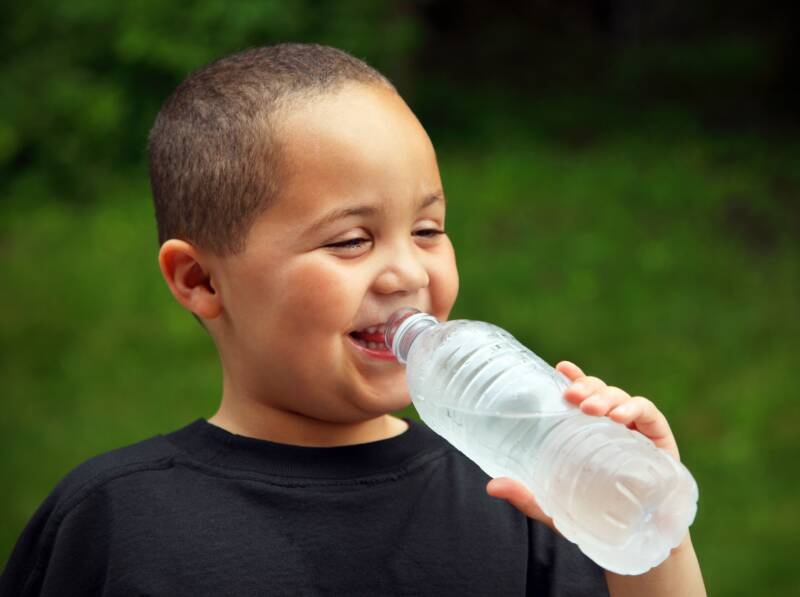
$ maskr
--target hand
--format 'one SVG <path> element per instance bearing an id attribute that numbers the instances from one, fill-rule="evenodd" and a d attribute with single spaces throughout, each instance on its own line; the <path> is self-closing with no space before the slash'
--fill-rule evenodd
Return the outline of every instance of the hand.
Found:
<path id="1" fill-rule="evenodd" d="M 555 368 L 562 373 L 573 382 L 564 392 L 565 399 L 579 406 L 584 413 L 596 416 L 607 416 L 611 419 L 641 433 L 653 441 L 655 445 L 680 460 L 677 445 L 666 418 L 649 399 L 639 396 L 631 397 L 628 393 L 616 387 L 607 385 L 599 378 L 585 375 L 578 366 L 568 361 L 560 361 Z M 487 493 L 491 496 L 506 500 L 527 516 L 542 522 L 555 530 L 552 519 L 544 514 L 533 495 L 523 484 L 508 477 L 498 477 L 487 483 Z"/>

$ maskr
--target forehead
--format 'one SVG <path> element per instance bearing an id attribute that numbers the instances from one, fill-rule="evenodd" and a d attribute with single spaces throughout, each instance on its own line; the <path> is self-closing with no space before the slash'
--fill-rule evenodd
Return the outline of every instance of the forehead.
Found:
<path id="1" fill-rule="evenodd" d="M 278 220 L 304 228 L 332 209 L 343 209 L 368 204 L 376 206 L 385 214 L 392 206 L 416 208 L 422 200 L 442 190 L 435 153 L 427 133 L 402 99 L 394 91 L 380 87 L 357 84 L 307 101 L 294 107 L 280 119 L 276 127 L 276 136 L 279 141 L 282 165 L 279 197 L 268 213 L 273 221 Z"/>

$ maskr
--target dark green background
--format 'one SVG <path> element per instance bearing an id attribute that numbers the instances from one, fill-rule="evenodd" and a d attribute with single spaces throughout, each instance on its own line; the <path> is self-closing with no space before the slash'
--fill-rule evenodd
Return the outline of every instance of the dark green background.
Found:
<path id="1" fill-rule="evenodd" d="M 291 40 L 330 43 L 362 57 L 391 77 L 428 130 L 437 149 L 448 202 L 448 230 L 456 248 L 462 287 L 452 317 L 488 320 L 505 327 L 549 362 L 567 358 L 612 384 L 653 399 L 668 417 L 685 461 L 700 485 L 699 511 L 692 532 L 710 595 L 791 595 L 800 591 L 796 570 L 800 516 L 795 468 L 800 425 L 797 383 L 791 381 L 800 350 L 800 148 L 797 115 L 795 16 L 740 2 L 709 2 L 681 9 L 662 1 L 643 8 L 634 2 L 507 2 L 503 12 L 479 2 L 299 1 L 199 1 L 183 3 L 80 0 L 55 4 L 34 0 L 0 8 L 3 92 L 0 96 L 0 375 L 3 382 L 0 457 L 0 562 L 4 562 L 24 524 L 58 479 L 85 458 L 212 414 L 221 392 L 220 367 L 211 340 L 171 296 L 158 271 L 156 233 L 144 159 L 145 136 L 163 99 L 189 71 L 217 57 L 251 46 Z"/>

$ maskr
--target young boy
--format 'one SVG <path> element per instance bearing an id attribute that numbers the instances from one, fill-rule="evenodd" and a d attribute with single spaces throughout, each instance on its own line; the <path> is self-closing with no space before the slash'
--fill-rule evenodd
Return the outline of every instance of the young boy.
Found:
<path id="1" fill-rule="evenodd" d="M 224 377 L 219 411 L 177 431 L 99 456 L 74 469 L 51 493 L 22 534 L 0 581 L 0 595 L 16 595 L 540 595 L 689 596 L 706 594 L 689 536 L 661 566 L 641 576 L 624 577 L 603 571 L 555 531 L 524 486 L 509 479 L 493 480 L 423 424 L 388 414 L 409 405 L 404 369 L 377 339 L 390 313 L 409 305 L 446 320 L 457 295 L 458 279 L 453 248 L 445 232 L 445 200 L 433 147 L 424 129 L 387 79 L 362 62 L 339 50 L 317 45 L 285 44 L 231 55 L 192 74 L 166 102 L 151 132 L 149 152 L 160 247 L 159 266 L 173 296 L 203 324 L 219 351 Z M 566 361 L 557 367 L 575 382 L 565 394 L 586 412 L 630 424 L 678 458 L 668 423 L 651 402 L 608 386 Z"/>

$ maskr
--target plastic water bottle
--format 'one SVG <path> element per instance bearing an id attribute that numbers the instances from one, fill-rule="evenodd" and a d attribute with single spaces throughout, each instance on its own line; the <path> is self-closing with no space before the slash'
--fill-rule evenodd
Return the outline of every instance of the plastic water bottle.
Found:
<path id="1" fill-rule="evenodd" d="M 413 308 L 396 311 L 386 324 L 385 340 L 399 362 L 406 365 L 409 394 L 422 420 L 484 470 L 490 477 L 507 476 L 522 482 L 535 495 L 542 510 L 552 518 L 557 529 L 600 566 L 615 573 L 634 575 L 643 573 L 664 561 L 685 536 L 696 514 L 698 494 L 697 484 L 687 468 L 643 435 L 605 417 L 586 415 L 562 396 L 571 382 L 500 327 L 480 321 L 458 320 L 442 322 Z"/>

